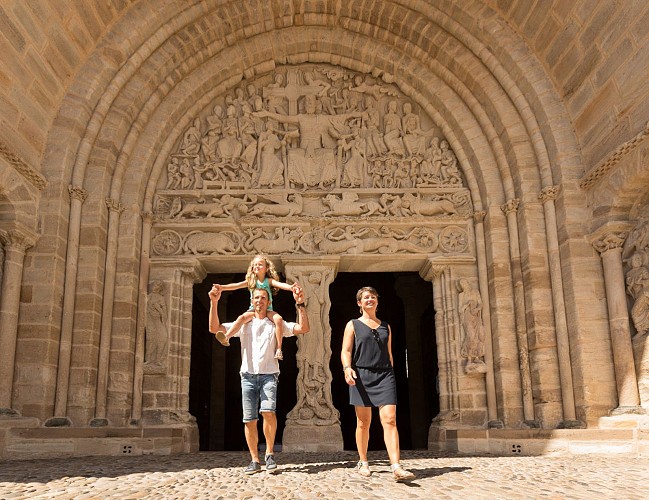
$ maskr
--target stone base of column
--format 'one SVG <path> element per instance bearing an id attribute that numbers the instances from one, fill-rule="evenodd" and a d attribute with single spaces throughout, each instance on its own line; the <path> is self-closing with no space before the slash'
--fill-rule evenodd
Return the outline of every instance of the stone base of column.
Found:
<path id="1" fill-rule="evenodd" d="M 282 445 L 282 450 L 289 452 L 334 452 L 343 451 L 343 439 L 340 424 L 336 424 L 324 426 L 308 425 L 302 425 L 288 422 L 283 432 Z"/>
<path id="2" fill-rule="evenodd" d="M 51 417 L 45 421 L 44 426 L 47 427 L 72 427 L 72 421 L 67 417 Z"/>
<path id="3" fill-rule="evenodd" d="M 561 421 L 557 426 L 557 429 L 582 429 L 586 428 L 586 426 L 584 422 L 577 420 L 563 420 L 565 421 Z"/>
<path id="4" fill-rule="evenodd" d="M 644 415 L 647 413 L 645 408 L 638 406 L 621 406 L 614 409 L 609 412 L 609 416 L 626 415 L 634 414 L 635 415 Z"/>

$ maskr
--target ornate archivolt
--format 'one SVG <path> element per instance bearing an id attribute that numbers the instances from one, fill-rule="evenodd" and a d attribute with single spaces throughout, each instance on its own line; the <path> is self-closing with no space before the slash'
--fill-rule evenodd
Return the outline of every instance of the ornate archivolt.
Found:
<path id="1" fill-rule="evenodd" d="M 152 254 L 161 257 L 189 255 L 233 255 L 254 253 L 349 254 L 471 254 L 469 240 L 472 211 L 469 191 L 464 187 L 456 156 L 436 126 L 392 84 L 334 66 L 306 64 L 279 68 L 274 73 L 244 82 L 231 93 L 220 97 L 196 117 L 168 158 L 167 170 L 160 180 L 154 203 Z"/>

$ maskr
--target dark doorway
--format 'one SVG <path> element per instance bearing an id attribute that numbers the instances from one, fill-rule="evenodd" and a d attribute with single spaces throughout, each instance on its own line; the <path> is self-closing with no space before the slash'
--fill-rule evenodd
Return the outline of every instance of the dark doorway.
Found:
<path id="1" fill-rule="evenodd" d="M 329 289 L 332 304 L 329 317 L 332 330 L 331 350 L 332 392 L 333 401 L 340 414 L 345 449 L 355 450 L 355 411 L 348 403 L 348 391 L 339 360 L 345 323 L 359 314 L 355 298 L 356 291 L 363 286 L 374 286 L 380 294 L 379 318 L 389 322 L 393 332 L 393 351 L 398 387 L 397 418 L 402 449 L 427 449 L 428 428 L 432 419 L 439 411 L 439 401 L 436 389 L 437 362 L 431 285 L 414 273 L 339 273 Z M 247 451 L 241 419 L 241 400 L 239 370 L 241 361 L 238 339 L 234 339 L 228 348 L 221 346 L 208 331 L 209 300 L 207 294 L 213 283 L 228 283 L 245 280 L 244 274 L 212 274 L 194 287 L 191 359 L 189 398 L 190 412 L 196 417 L 200 435 L 200 450 Z M 284 360 L 280 364 L 281 371 L 278 390 L 278 430 L 275 443 L 281 443 L 287 414 L 297 403 L 295 384 L 297 377 L 296 355 L 297 339 L 291 336 L 283 341 Z M 249 307 L 249 292 L 245 289 L 224 293 L 219 303 L 219 316 L 222 322 L 233 321 Z M 274 309 L 288 321 L 295 321 L 295 310 L 290 292 L 280 291 L 274 298 Z M 370 436 L 369 449 L 385 449 L 377 411 L 374 415 Z M 260 443 L 264 443 L 260 420 L 259 425 Z"/>
<path id="2" fill-rule="evenodd" d="M 333 377 L 332 386 L 332 397 L 334 404 L 339 411 L 345 449 L 356 450 L 355 437 L 356 418 L 353 406 L 349 405 L 348 387 L 344 380 L 340 359 L 344 327 L 349 320 L 360 316 L 355 297 L 357 290 L 364 286 L 373 286 L 380 295 L 378 313 L 379 318 L 388 322 L 393 333 L 392 347 L 397 383 L 397 421 L 402 449 L 427 449 L 428 431 L 432 419 L 439 411 L 439 400 L 436 388 L 437 366 L 437 355 L 434 326 L 434 316 L 431 284 L 421 279 L 418 273 L 339 273 L 330 287 L 331 306 L 330 321 L 332 332 L 332 357 L 330 365 Z M 369 450 L 385 449 L 378 410 L 374 410 L 370 432 Z"/>

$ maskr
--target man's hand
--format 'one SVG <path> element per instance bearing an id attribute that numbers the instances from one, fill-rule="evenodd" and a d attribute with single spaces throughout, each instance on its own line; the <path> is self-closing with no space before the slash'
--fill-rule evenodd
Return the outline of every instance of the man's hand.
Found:
<path id="1" fill-rule="evenodd" d="M 292 289 L 294 299 L 297 305 L 298 304 L 303 304 L 305 299 L 304 296 L 304 291 L 299 285 L 295 284 L 294 285 Z"/>
<path id="2" fill-rule="evenodd" d="M 211 289 L 208 293 L 208 295 L 211 301 L 217 302 L 220 298 L 221 294 L 221 286 L 217 284 L 213 284 Z"/>

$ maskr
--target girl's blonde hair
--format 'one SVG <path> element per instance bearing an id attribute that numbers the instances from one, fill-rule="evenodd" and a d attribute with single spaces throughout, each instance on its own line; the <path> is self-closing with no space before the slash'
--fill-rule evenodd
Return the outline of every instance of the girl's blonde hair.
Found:
<path id="1" fill-rule="evenodd" d="M 246 279 L 248 286 L 249 290 L 254 290 L 257 286 L 257 278 L 252 269 L 253 262 L 257 259 L 264 259 L 266 266 L 266 277 L 279 281 L 279 276 L 273 263 L 267 256 L 262 254 L 258 254 L 253 257 L 250 262 L 246 275 Z M 273 295 L 277 294 L 278 290 L 276 287 L 270 287 Z"/>

